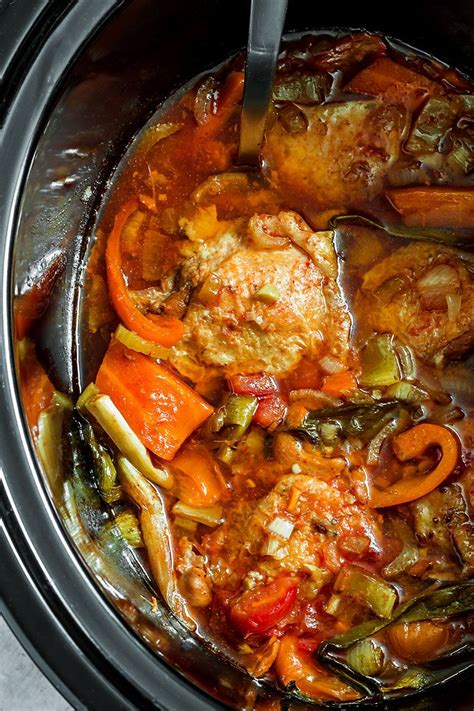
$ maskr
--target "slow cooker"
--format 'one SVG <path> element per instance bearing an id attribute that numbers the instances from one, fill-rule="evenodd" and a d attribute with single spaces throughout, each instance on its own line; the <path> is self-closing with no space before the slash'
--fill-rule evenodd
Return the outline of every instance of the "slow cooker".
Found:
<path id="1" fill-rule="evenodd" d="M 93 549 L 74 524 L 63 492 L 43 475 L 30 439 L 19 394 L 12 320 L 13 298 L 50 276 L 48 305 L 36 321 L 34 336 L 44 358 L 55 373 L 57 386 L 67 393 L 77 391 L 84 366 L 81 360 L 80 304 L 76 288 L 84 276 L 84 260 L 100 203 L 109 179 L 133 137 L 167 97 L 198 73 L 220 62 L 246 44 L 249 1 L 194 0 L 100 0 L 4 0 L 0 5 L 0 113 L 1 385 L 0 396 L 1 534 L 0 543 L 2 612 L 25 648 L 52 682 L 76 708 L 247 709 L 304 708 L 304 703 L 279 698 L 277 691 L 254 680 L 185 633 L 158 601 L 156 609 L 145 606 L 139 582 L 132 577 L 133 560 L 117 566 Z M 470 1 L 377 3 L 314 3 L 290 0 L 286 32 L 338 27 L 376 30 L 416 47 L 470 74 L 474 67 L 474 6 Z M 474 679 L 461 675 L 443 686 L 396 703 L 399 709 L 473 709 Z"/>

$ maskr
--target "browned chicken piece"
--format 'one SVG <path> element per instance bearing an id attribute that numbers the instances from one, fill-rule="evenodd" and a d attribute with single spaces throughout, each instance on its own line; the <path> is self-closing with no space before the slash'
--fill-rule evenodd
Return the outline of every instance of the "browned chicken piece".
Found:
<path id="1" fill-rule="evenodd" d="M 328 352 L 343 362 L 348 358 L 350 318 L 337 282 L 337 260 L 331 232 L 313 232 L 297 213 L 283 212 L 277 216 L 256 215 L 249 220 L 246 230 L 240 227 L 240 237 L 225 230 L 211 239 L 192 242 L 192 250 L 181 271 L 196 287 L 184 319 L 185 335 L 173 350 L 172 363 L 182 372 L 189 360 L 230 373 L 266 371 L 275 374 L 283 374 L 295 367 L 303 356 L 315 357 Z"/>
<path id="2" fill-rule="evenodd" d="M 310 577 L 300 591 L 311 599 L 338 573 L 348 551 L 351 558 L 363 557 L 370 551 L 377 553 L 380 549 L 380 532 L 377 514 L 359 504 L 352 493 L 345 477 L 337 477 L 329 481 L 320 480 L 317 465 L 311 475 L 291 474 L 283 476 L 266 496 L 254 502 L 238 501 L 228 508 L 226 523 L 204 539 L 204 549 L 208 557 L 207 569 L 215 587 L 240 588 L 242 571 L 244 570 L 244 586 L 250 587 L 285 572 L 305 573 Z"/>
<path id="3" fill-rule="evenodd" d="M 409 346 L 424 362 L 441 365 L 446 357 L 461 355 L 474 344 L 474 282 L 472 273 L 456 251 L 437 245 L 425 243 L 416 243 L 400 249 L 374 266 L 365 274 L 358 298 L 360 312 L 364 314 L 367 324 L 377 331 L 393 333 Z"/>
<path id="4" fill-rule="evenodd" d="M 271 183 L 290 197 L 295 205 L 309 204 L 312 209 L 320 207 L 335 208 L 340 211 L 359 206 L 379 193 L 382 189 L 384 177 L 398 158 L 406 120 L 406 112 L 397 106 L 386 106 L 380 101 L 372 100 L 328 104 L 328 105 L 298 107 L 305 117 L 301 124 L 308 126 L 294 133 L 289 132 L 282 121 L 277 120 L 268 132 L 263 152 L 265 169 Z"/>

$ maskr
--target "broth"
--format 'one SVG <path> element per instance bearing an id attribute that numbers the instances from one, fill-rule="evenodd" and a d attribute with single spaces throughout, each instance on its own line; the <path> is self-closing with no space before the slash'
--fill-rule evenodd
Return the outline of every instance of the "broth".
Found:
<path id="1" fill-rule="evenodd" d="M 419 689 L 449 675 L 452 657 L 467 664 L 472 633 L 474 542 L 472 491 L 474 292 L 472 242 L 474 223 L 472 83 L 454 70 L 374 34 L 347 35 L 309 34 L 285 42 L 280 58 L 259 173 L 235 169 L 243 78 L 243 56 L 200 78 L 152 121 L 133 145 L 107 198 L 89 261 L 83 323 L 91 342 L 103 339 L 108 352 L 70 415 L 70 405 L 54 388 L 35 357 L 32 343 L 24 340 L 21 359 L 28 419 L 43 459 L 49 455 L 42 439 L 60 413 L 71 453 L 87 452 L 92 482 L 128 545 L 147 552 L 144 559 L 167 605 L 186 627 L 225 651 L 250 674 L 310 700 L 349 701 L 379 694 L 390 696 Z"/>

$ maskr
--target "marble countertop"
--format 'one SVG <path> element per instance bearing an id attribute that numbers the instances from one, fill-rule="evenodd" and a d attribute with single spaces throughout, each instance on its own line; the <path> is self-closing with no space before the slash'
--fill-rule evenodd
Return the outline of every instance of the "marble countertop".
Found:
<path id="1" fill-rule="evenodd" d="M 0 617 L 0 711 L 72 711 L 72 708 L 46 678 L 29 657 L 8 627 L 4 619 Z"/>

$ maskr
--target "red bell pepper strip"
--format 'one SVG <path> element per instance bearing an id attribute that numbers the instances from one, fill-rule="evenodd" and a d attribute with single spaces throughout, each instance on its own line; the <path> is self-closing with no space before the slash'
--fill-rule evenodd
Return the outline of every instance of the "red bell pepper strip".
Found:
<path id="1" fill-rule="evenodd" d="M 256 410 L 252 421 L 264 428 L 274 427 L 281 423 L 285 416 L 287 408 L 286 404 L 282 398 L 278 395 L 274 394 L 261 399 Z"/>
<path id="2" fill-rule="evenodd" d="M 178 319 L 152 315 L 145 316 L 137 309 L 129 293 L 121 267 L 121 248 L 120 248 L 122 232 L 128 219 L 137 208 L 138 204 L 134 199 L 125 204 L 116 217 L 113 228 L 108 240 L 106 251 L 106 262 L 109 292 L 112 304 L 117 314 L 125 326 L 147 340 L 155 342 L 167 347 L 171 347 L 178 342 L 183 333 L 183 323 Z"/>
<path id="3" fill-rule="evenodd" d="M 232 375 L 229 379 L 229 383 L 234 393 L 253 395 L 257 397 L 264 397 L 279 392 L 279 387 L 277 379 L 265 372 L 245 375 Z"/>
<path id="4" fill-rule="evenodd" d="M 280 577 L 267 584 L 243 593 L 232 607 L 230 613 L 231 620 L 237 629 L 243 634 L 262 633 L 274 626 L 290 613 L 296 600 L 298 588 L 296 579 L 288 577 Z"/>

